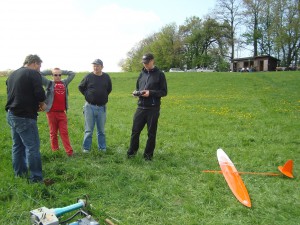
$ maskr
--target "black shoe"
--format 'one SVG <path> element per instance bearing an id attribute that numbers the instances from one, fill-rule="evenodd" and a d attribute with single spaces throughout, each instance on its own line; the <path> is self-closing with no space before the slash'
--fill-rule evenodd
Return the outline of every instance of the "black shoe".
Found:
<path id="1" fill-rule="evenodd" d="M 127 152 L 127 158 L 131 158 L 135 157 L 136 154 L 137 153 L 129 149 Z"/>
<path id="2" fill-rule="evenodd" d="M 144 153 L 143 156 L 146 161 L 151 161 L 152 159 L 153 154 L 152 156 L 152 154 L 148 154 Z"/>
<path id="3" fill-rule="evenodd" d="M 134 158 L 136 154 L 127 154 L 127 158 L 130 159 L 130 158 Z"/>

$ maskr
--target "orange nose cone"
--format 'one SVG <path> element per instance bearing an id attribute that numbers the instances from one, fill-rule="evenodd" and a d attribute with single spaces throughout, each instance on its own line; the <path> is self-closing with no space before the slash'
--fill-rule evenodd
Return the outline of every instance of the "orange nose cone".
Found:
<path id="1" fill-rule="evenodd" d="M 283 165 L 285 166 L 278 166 L 279 171 L 286 176 L 291 178 L 295 178 L 293 176 L 293 160 L 289 160 Z"/>

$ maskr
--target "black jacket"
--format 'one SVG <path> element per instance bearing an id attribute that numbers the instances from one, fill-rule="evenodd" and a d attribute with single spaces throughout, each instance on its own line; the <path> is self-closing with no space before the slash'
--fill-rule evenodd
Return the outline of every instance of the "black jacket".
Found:
<path id="1" fill-rule="evenodd" d="M 8 111 L 8 110 L 12 111 L 15 116 L 36 119 L 38 114 L 37 113 L 39 106 L 39 102 L 44 102 L 46 98 L 44 89 L 43 89 L 41 76 L 39 72 L 25 67 L 21 67 L 10 75 L 6 82 L 7 88 L 7 103 L 4 110 Z"/>
<path id="2" fill-rule="evenodd" d="M 138 102 L 138 108 L 147 109 L 159 109 L 160 107 L 161 101 L 161 97 L 163 97 L 167 95 L 167 84 L 165 76 L 165 74 L 156 67 L 152 68 L 154 69 L 148 71 L 144 67 L 142 70 L 138 78 L 136 85 L 136 90 L 141 91 L 145 90 L 149 90 L 149 97 L 144 97 L 140 96 Z"/>

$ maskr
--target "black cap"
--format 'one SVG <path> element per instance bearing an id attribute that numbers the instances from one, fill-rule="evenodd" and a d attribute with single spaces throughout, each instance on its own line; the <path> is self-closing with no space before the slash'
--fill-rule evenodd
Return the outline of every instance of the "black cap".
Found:
<path id="1" fill-rule="evenodd" d="M 96 59 L 91 63 L 94 64 L 103 66 L 103 62 L 99 59 Z"/>
<path id="2" fill-rule="evenodd" d="M 143 55 L 142 59 L 142 63 L 147 64 L 151 61 L 149 60 L 153 60 L 154 58 L 153 54 L 149 53 L 148 53 L 144 55 Z"/>

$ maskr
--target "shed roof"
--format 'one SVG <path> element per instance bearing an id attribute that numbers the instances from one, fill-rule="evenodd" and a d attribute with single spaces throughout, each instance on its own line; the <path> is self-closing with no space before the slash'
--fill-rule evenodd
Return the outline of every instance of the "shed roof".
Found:
<path id="1" fill-rule="evenodd" d="M 274 57 L 267 55 L 262 55 L 253 57 L 235 58 L 231 60 L 234 61 L 236 61 L 234 62 L 241 61 L 255 60 L 258 59 L 265 59 L 263 58 L 272 59 L 277 61 L 281 61 L 280 60 Z"/>

